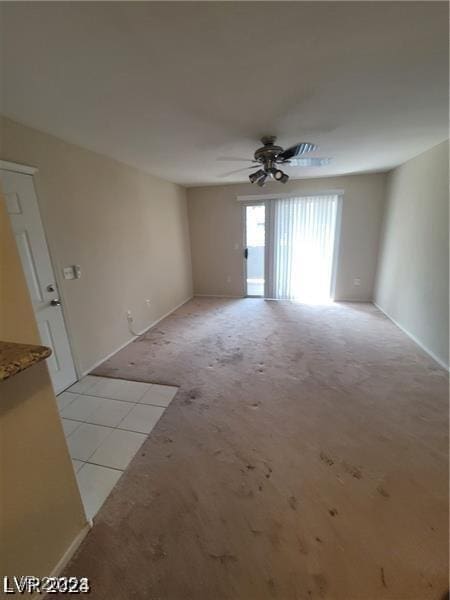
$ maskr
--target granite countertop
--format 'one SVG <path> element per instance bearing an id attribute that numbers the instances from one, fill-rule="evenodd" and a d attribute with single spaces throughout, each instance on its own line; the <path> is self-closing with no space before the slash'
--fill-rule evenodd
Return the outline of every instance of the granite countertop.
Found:
<path id="1" fill-rule="evenodd" d="M 28 368 L 34 364 L 48 358 L 52 352 L 50 348 L 43 346 L 23 344 L 19 343 L 5 342 L 0 341 L 0 381 L 5 380 Z"/>

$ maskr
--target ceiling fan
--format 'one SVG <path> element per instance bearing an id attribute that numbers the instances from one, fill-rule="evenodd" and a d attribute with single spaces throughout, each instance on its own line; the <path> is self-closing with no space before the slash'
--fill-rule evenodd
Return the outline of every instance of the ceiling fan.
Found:
<path id="1" fill-rule="evenodd" d="M 301 155 L 318 150 L 318 146 L 309 142 L 300 142 L 284 150 L 281 146 L 275 145 L 276 140 L 276 136 L 265 136 L 261 138 L 263 146 L 257 149 L 254 154 L 254 158 L 251 162 L 260 164 L 261 168 L 248 176 L 251 183 L 256 183 L 262 188 L 265 184 L 267 179 L 271 178 L 278 182 L 285 183 L 289 180 L 289 176 L 277 166 L 280 165 L 306 167 L 328 165 L 332 158 L 315 158 L 311 157 L 297 158 Z M 252 166 L 246 167 L 222 175 L 223 177 L 249 169 L 256 168 L 254 164 Z M 247 161 L 247 159 L 223 159 L 226 160 L 243 160 Z"/>

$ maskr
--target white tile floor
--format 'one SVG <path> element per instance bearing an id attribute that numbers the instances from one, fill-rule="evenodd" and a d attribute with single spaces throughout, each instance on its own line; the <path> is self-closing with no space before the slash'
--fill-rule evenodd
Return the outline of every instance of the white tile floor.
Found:
<path id="1" fill-rule="evenodd" d="M 58 407 L 88 520 L 93 518 L 130 462 L 177 392 L 178 387 L 166 386 L 92 376 L 86 376 L 57 397 Z"/>

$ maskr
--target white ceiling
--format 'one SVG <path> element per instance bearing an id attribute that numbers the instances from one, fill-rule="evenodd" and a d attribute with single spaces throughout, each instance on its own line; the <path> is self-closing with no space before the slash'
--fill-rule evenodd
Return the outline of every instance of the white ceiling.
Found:
<path id="1" fill-rule="evenodd" d="M 246 164 L 221 160 L 224 156 L 251 157 L 262 134 L 275 134 L 284 147 L 305 139 L 320 145 L 319 155 L 334 157 L 330 166 L 314 169 L 290 168 L 290 176 L 295 178 L 390 169 L 448 137 L 448 7 L 447 2 L 275 2 L 20 2 L 2 3 L 4 59 L 2 112 L 16 120 L 143 169 L 171 181 L 189 185 L 245 181 L 248 173 L 225 177 L 220 175 Z"/>

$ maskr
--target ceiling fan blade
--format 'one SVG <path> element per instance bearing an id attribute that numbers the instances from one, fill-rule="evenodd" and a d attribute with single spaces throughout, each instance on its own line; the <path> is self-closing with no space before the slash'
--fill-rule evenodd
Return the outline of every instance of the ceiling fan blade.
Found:
<path id="1" fill-rule="evenodd" d="M 297 144 L 288 148 L 282 152 L 278 155 L 277 159 L 287 160 L 296 156 L 310 152 L 312 152 L 318 149 L 317 145 L 309 142 L 301 142 Z"/>
<path id="2" fill-rule="evenodd" d="M 245 167 L 231 171 L 218 175 L 218 177 L 225 177 L 241 172 L 246 171 L 250 169 L 254 169 L 256 167 L 252 166 L 247 166 L 249 167 Z"/>
<path id="3" fill-rule="evenodd" d="M 306 157 L 304 158 L 294 158 L 289 160 L 284 163 L 286 166 L 299 167 L 318 167 L 327 165 L 331 162 L 332 158 L 328 157 Z"/>
<path id="4" fill-rule="evenodd" d="M 258 162 L 252 159 L 239 157 L 219 157 L 215 160 L 219 161 L 234 162 L 248 162 L 246 163 L 253 162 L 253 163 Z"/>

